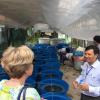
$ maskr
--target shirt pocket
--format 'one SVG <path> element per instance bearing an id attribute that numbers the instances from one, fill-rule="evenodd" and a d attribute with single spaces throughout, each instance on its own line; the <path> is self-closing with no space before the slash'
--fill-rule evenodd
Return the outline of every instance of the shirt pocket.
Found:
<path id="1" fill-rule="evenodd" d="M 91 74 L 90 78 L 91 80 L 91 84 L 94 86 L 99 85 L 100 83 L 99 77 L 100 76 Z"/>

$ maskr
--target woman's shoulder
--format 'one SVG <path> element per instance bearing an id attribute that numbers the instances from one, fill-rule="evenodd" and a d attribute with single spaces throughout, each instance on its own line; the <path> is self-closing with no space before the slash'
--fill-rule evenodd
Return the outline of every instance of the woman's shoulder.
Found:
<path id="1" fill-rule="evenodd" d="M 27 97 L 31 97 L 35 99 L 36 100 L 40 100 L 40 96 L 36 89 L 32 87 L 28 87 L 26 91 L 26 95 Z"/>
<path id="2" fill-rule="evenodd" d="M 3 98 L 2 100 L 7 100 L 7 98 L 11 98 L 8 100 L 16 100 L 16 98 L 18 94 L 21 87 L 19 86 L 20 87 L 15 87 L 7 86 L 6 87 L 5 82 L 9 80 L 3 80 L 1 81 L 0 82 L 0 99 Z"/>
<path id="3" fill-rule="evenodd" d="M 0 89 L 1 91 L 5 91 L 11 93 L 11 94 L 14 93 L 18 93 L 19 91 L 22 87 L 22 86 L 15 87 L 11 86 L 5 85 L 5 82 L 9 80 L 3 80 L 1 81 L 0 82 Z"/>
<path id="4" fill-rule="evenodd" d="M 0 87 L 4 85 L 3 84 L 8 80 L 4 79 L 0 81 Z"/>
<path id="5" fill-rule="evenodd" d="M 38 94 L 37 90 L 36 89 L 32 87 L 28 87 L 27 89 L 27 93 L 34 94 Z"/>
<path id="6" fill-rule="evenodd" d="M 4 79 L 0 81 L 0 85 L 1 84 L 7 81 L 7 79 Z"/>

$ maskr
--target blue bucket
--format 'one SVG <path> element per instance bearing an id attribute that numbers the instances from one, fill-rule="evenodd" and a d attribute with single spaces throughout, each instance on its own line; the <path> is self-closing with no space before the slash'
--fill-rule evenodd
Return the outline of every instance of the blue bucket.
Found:
<path id="1" fill-rule="evenodd" d="M 0 81 L 4 79 L 9 79 L 9 76 L 5 73 L 0 73 Z"/>
<path id="2" fill-rule="evenodd" d="M 58 79 L 48 79 L 40 81 L 38 88 L 39 88 L 40 92 L 40 94 L 51 93 L 57 94 L 61 94 L 66 95 L 67 90 L 68 92 L 69 87 L 68 83 L 65 82 L 65 81 Z"/>
<path id="3" fill-rule="evenodd" d="M 4 70 L 0 64 L 0 81 L 3 79 L 9 79 L 9 76 L 8 75 Z"/>
<path id="4" fill-rule="evenodd" d="M 45 93 L 47 94 L 43 94 L 42 96 L 44 99 L 51 100 L 71 100 L 71 98 L 65 95 L 62 95 L 50 93 Z"/>
<path id="5" fill-rule="evenodd" d="M 35 87 L 36 83 L 34 79 L 31 77 L 27 78 L 27 80 L 25 81 L 25 85 L 28 86 Z"/>
<path id="6" fill-rule="evenodd" d="M 41 79 L 43 80 L 51 78 L 62 79 L 63 73 L 59 70 L 45 70 L 41 72 Z"/>
<path id="7" fill-rule="evenodd" d="M 50 69 L 51 70 L 55 70 L 53 69 L 59 70 L 61 65 L 59 62 L 47 62 L 46 64 L 42 65 L 41 66 L 41 70 L 46 70 Z"/>

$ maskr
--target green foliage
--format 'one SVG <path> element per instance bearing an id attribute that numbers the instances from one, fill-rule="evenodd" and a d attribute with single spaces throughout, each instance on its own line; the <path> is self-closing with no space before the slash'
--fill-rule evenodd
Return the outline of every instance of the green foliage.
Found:
<path id="1" fill-rule="evenodd" d="M 36 34 L 35 32 L 33 36 L 27 36 L 27 41 L 25 42 L 29 42 L 34 44 L 38 42 L 38 38 L 40 38 L 40 32 L 36 32 Z"/>

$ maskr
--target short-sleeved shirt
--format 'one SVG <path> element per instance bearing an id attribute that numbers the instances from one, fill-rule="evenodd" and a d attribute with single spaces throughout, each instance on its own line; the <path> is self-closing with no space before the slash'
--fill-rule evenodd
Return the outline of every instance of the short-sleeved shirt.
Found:
<path id="1" fill-rule="evenodd" d="M 15 87 L 7 86 L 3 84 L 8 80 L 3 80 L 1 81 L 0 82 L 0 100 L 17 100 L 17 97 L 21 88 L 24 86 L 22 85 Z M 37 91 L 35 90 L 37 89 L 31 88 L 27 88 L 26 93 L 26 100 L 40 100 L 40 97 Z M 22 99 L 21 98 L 21 100 L 22 100 Z"/>

